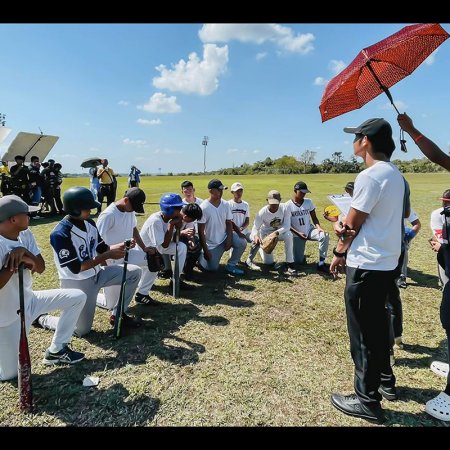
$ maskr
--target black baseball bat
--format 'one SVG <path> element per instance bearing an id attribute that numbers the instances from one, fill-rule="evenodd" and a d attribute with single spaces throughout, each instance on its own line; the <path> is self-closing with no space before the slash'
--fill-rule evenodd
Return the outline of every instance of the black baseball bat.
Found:
<path id="1" fill-rule="evenodd" d="M 116 310 L 113 333 L 115 338 L 121 338 L 121 329 L 123 317 L 124 307 L 126 279 L 127 272 L 128 258 L 131 242 L 130 238 L 124 242 L 125 247 L 125 251 L 123 271 L 120 293 Z"/>
<path id="2" fill-rule="evenodd" d="M 20 309 L 17 311 L 20 316 L 21 327 L 18 354 L 18 382 L 20 402 L 19 402 L 20 410 L 24 412 L 31 412 L 33 406 L 32 399 L 31 361 L 30 356 L 26 331 L 25 318 L 24 295 L 24 288 L 23 275 L 24 265 L 22 262 L 19 266 L 19 301 Z"/>
<path id="3" fill-rule="evenodd" d="M 175 259 L 173 275 L 173 297 L 177 299 L 178 297 L 179 299 L 179 294 L 180 286 L 179 288 L 180 273 L 179 266 L 178 247 L 180 234 L 180 230 L 176 229 L 175 239 L 176 245 Z"/>

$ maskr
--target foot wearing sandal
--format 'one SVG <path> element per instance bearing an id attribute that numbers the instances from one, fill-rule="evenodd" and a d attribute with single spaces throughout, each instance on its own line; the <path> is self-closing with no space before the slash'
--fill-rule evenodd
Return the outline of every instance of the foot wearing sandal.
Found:
<path id="1" fill-rule="evenodd" d="M 436 374 L 442 377 L 447 378 L 449 371 L 449 364 L 439 361 L 433 361 L 431 364 L 430 369 Z"/>
<path id="2" fill-rule="evenodd" d="M 153 299 L 148 295 L 140 294 L 141 293 L 136 293 L 135 298 L 136 303 L 145 305 L 150 306 L 157 306 L 161 303 Z"/>
<path id="3" fill-rule="evenodd" d="M 450 396 L 445 393 L 446 392 L 441 392 L 438 396 L 431 400 L 426 403 L 426 412 L 435 418 L 444 421 L 450 421 Z"/>

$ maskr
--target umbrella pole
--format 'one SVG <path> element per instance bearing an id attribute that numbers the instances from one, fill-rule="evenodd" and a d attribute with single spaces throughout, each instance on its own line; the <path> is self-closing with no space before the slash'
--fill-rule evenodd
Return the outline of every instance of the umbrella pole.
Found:
<path id="1" fill-rule="evenodd" d="M 400 114 L 395 104 L 394 103 L 393 98 L 388 88 L 383 85 L 371 66 L 370 61 L 367 61 L 367 66 L 369 70 L 379 85 L 380 88 L 384 91 L 388 98 L 390 102 L 398 114 Z"/>

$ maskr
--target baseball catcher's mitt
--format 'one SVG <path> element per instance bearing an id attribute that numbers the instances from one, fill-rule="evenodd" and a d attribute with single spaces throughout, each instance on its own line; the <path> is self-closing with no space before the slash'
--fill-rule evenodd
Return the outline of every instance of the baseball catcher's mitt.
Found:
<path id="1" fill-rule="evenodd" d="M 272 233 L 266 236 L 262 241 L 261 247 L 263 251 L 267 254 L 271 254 L 277 244 L 279 237 L 278 239 L 278 235 L 276 232 L 272 232 Z"/>
<path id="2" fill-rule="evenodd" d="M 150 272 L 157 272 L 164 268 L 164 262 L 162 258 L 162 255 L 157 251 L 153 254 L 147 254 L 147 262 L 148 268 Z"/>

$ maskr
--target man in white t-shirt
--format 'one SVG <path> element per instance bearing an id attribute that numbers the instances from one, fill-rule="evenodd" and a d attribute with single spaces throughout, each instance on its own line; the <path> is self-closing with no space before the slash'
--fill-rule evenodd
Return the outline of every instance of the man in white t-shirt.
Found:
<path id="1" fill-rule="evenodd" d="M 348 329 L 350 340 L 351 353 L 355 367 L 354 376 L 355 393 L 350 395 L 332 394 L 331 403 L 344 414 L 379 422 L 384 421 L 384 412 L 380 404 L 381 399 L 396 400 L 395 378 L 390 363 L 390 348 L 389 321 L 386 306 L 388 291 L 398 274 L 399 259 L 401 255 L 403 219 L 409 215 L 409 189 L 406 182 L 395 165 L 390 162 L 390 158 L 395 148 L 391 126 L 383 118 L 368 119 L 357 128 L 345 128 L 343 131 L 356 134 L 353 145 L 355 155 L 363 158 L 367 168 L 357 176 L 350 210 L 339 233 L 344 239 L 340 239 L 333 251 L 334 257 L 329 269 L 334 273 L 347 265 L 345 296 Z"/>
<path id="2" fill-rule="evenodd" d="M 181 189 L 183 196 L 183 204 L 195 203 L 199 205 L 204 201 L 200 198 L 195 196 L 195 189 L 192 182 L 188 180 L 186 180 L 181 183 Z"/>
<path id="3" fill-rule="evenodd" d="M 208 184 L 208 189 L 210 194 L 209 198 L 203 201 L 201 205 L 203 216 L 198 222 L 199 237 L 203 252 L 198 261 L 201 267 L 208 271 L 218 271 L 220 260 L 224 252 L 232 249 L 231 255 L 227 263 L 226 268 L 227 272 L 236 275 L 243 275 L 244 271 L 238 268 L 237 265 L 246 247 L 247 241 L 232 233 L 232 215 L 229 203 L 222 199 L 223 191 L 228 188 L 218 179 L 213 179 Z"/>
<path id="4" fill-rule="evenodd" d="M 273 254 L 267 254 L 259 247 L 263 239 L 268 235 L 274 232 L 278 235 L 279 240 L 284 241 L 286 262 L 288 266 L 287 271 L 289 275 L 298 275 L 293 265 L 294 260 L 293 255 L 292 234 L 290 230 L 291 220 L 290 214 L 286 209 L 286 204 L 281 204 L 281 195 L 279 191 L 275 190 L 270 190 L 266 199 L 268 204 L 259 210 L 255 217 L 251 233 L 252 244 L 246 264 L 250 269 L 257 270 L 261 270 L 258 266 L 252 262 L 259 249 L 259 252 L 264 264 L 274 264 Z M 284 264 L 279 263 L 278 268 L 284 267 Z"/>
<path id="5" fill-rule="evenodd" d="M 242 200 L 243 190 L 244 188 L 242 184 L 238 182 L 232 184 L 231 189 L 230 188 L 233 198 L 227 201 L 230 205 L 233 218 L 233 233 L 236 233 L 239 237 L 244 238 L 251 243 L 249 226 L 250 210 L 248 202 Z"/>
<path id="6" fill-rule="evenodd" d="M 122 243 L 129 239 L 134 239 L 137 245 L 133 248 L 129 250 L 128 264 L 132 264 L 140 267 L 143 273 L 148 272 L 147 255 L 155 252 L 154 247 L 147 247 L 144 243 L 137 228 L 136 213 L 144 214 L 144 205 L 146 197 L 144 191 L 137 187 L 132 187 L 127 190 L 123 198 L 109 205 L 100 215 L 97 221 L 96 225 L 100 235 L 108 246 Z M 135 298 L 137 303 L 149 306 L 155 306 L 160 304 L 150 297 L 143 287 L 141 279 Z M 120 294 L 120 285 L 105 287 L 104 292 L 105 301 L 107 305 L 114 304 Z M 108 266 L 113 265 L 119 265 L 123 268 L 123 259 L 107 259 Z M 104 300 L 99 295 L 98 304 Z"/>
<path id="7" fill-rule="evenodd" d="M 32 291 L 32 273 L 43 273 L 45 269 L 45 264 L 32 232 L 28 229 L 29 219 L 28 213 L 38 211 L 39 207 L 30 207 L 19 197 L 15 195 L 8 195 L 0 198 L 0 352 L 0 381 L 8 380 L 17 377 L 18 365 L 18 351 L 21 328 L 20 317 L 16 312 L 20 309 L 19 302 L 19 279 L 18 270 L 19 264 L 24 264 L 23 275 L 25 326 L 28 334 L 31 323 L 41 315 L 56 310 L 62 310 L 61 316 L 50 346 L 45 353 L 44 364 L 51 365 L 62 363 L 73 364 L 84 359 L 84 354 L 70 349 L 68 345 L 73 334 L 77 320 L 86 300 L 86 295 L 78 289 L 67 289 Z"/>
<path id="8" fill-rule="evenodd" d="M 293 245 L 294 263 L 304 263 L 304 256 L 305 244 L 307 240 L 317 241 L 319 244 L 319 261 L 317 265 L 317 270 L 329 274 L 329 268 L 325 261 L 327 254 L 329 242 L 329 234 L 321 227 L 315 211 L 315 206 L 311 199 L 306 199 L 305 195 L 310 192 L 306 185 L 303 181 L 299 181 L 294 186 L 294 196 L 285 205 L 286 210 L 291 214 L 291 225 L 290 230 L 293 235 Z"/>

